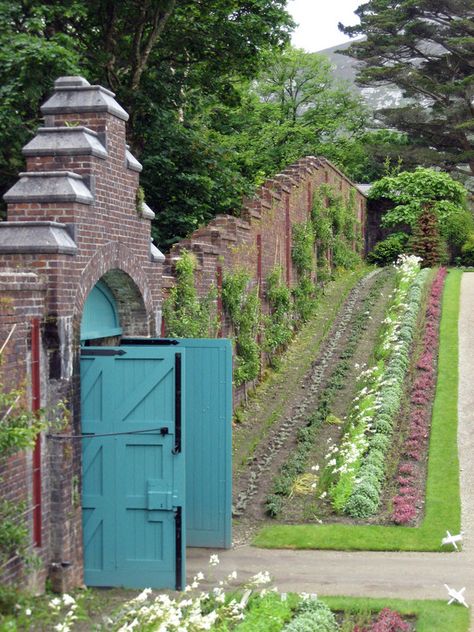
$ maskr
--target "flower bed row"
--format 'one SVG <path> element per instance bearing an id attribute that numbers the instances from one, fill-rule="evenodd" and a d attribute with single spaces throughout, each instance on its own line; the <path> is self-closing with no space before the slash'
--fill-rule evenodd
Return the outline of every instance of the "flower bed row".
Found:
<path id="1" fill-rule="evenodd" d="M 339 446 L 332 446 L 326 456 L 327 462 L 321 482 L 327 490 L 334 508 L 356 518 L 365 518 L 376 513 L 379 506 L 382 486 L 385 476 L 385 458 L 391 442 L 394 420 L 400 407 L 404 381 L 409 362 L 409 355 L 422 297 L 422 292 L 429 270 L 420 271 L 419 258 L 411 256 L 402 256 L 397 265 L 397 282 L 375 353 L 376 363 L 359 376 L 359 391 L 349 413 L 343 438 Z"/>
<path id="2" fill-rule="evenodd" d="M 266 511 L 270 516 L 275 517 L 280 513 L 282 506 L 282 497 L 288 497 L 291 493 L 296 479 L 308 468 L 308 458 L 317 438 L 319 429 L 329 416 L 332 403 L 338 392 L 344 385 L 344 379 L 350 368 L 350 360 L 354 354 L 362 332 L 366 329 L 370 311 L 380 293 L 380 289 L 386 282 L 386 274 L 380 273 L 373 286 L 362 302 L 360 310 L 350 323 L 345 323 L 344 327 L 350 325 L 350 335 L 335 367 L 318 399 L 317 409 L 313 411 L 308 420 L 307 425 L 299 429 L 297 435 L 297 445 L 281 468 L 279 473 L 274 481 L 272 493 L 266 499 Z M 335 338 L 340 338 L 343 332 L 336 332 Z M 327 361 L 323 357 L 322 364 L 326 365 Z M 322 381 L 322 371 L 319 376 L 319 381 Z"/>
<path id="3" fill-rule="evenodd" d="M 216 632 L 336 632 L 341 629 L 335 615 L 327 604 L 317 598 L 315 594 L 279 593 L 276 588 L 268 588 L 271 578 L 267 571 L 259 572 L 244 584 L 236 583 L 237 575 L 235 571 L 218 582 L 214 576 L 215 568 L 219 563 L 218 555 L 211 555 L 209 562 L 209 579 L 213 578 L 204 591 L 202 587 L 206 577 L 200 571 L 179 597 L 156 593 L 148 587 L 132 598 L 126 601 L 113 613 L 94 625 L 95 630 L 105 632 L 194 632 L 209 630 Z M 15 605 L 15 619 L 4 620 L 0 610 L 0 629 L 16 631 L 22 629 L 40 629 L 50 629 L 60 632 L 72 632 L 77 622 L 88 620 L 83 606 L 88 594 L 84 592 L 74 597 L 68 594 L 55 597 L 45 604 L 49 608 L 49 613 L 36 609 L 33 604 L 26 607 Z M 380 622 L 396 622 L 403 626 L 403 620 L 396 612 L 386 609 L 377 614 L 367 613 L 364 619 L 364 629 L 352 623 L 351 628 L 355 632 L 400 632 L 408 628 L 402 627 L 380 626 Z"/>
<path id="4" fill-rule="evenodd" d="M 410 415 L 408 436 L 404 443 L 403 456 L 399 466 L 397 479 L 398 493 L 393 499 L 393 508 L 392 519 L 397 524 L 406 524 L 415 518 L 417 511 L 417 507 L 422 499 L 416 485 L 418 477 L 414 462 L 419 462 L 426 451 L 429 435 L 431 408 L 436 382 L 436 362 L 439 338 L 439 325 L 441 313 L 441 299 L 447 272 L 445 268 L 440 268 L 432 285 L 426 312 L 426 322 L 422 345 L 422 351 L 417 364 L 417 374 L 412 386 L 410 396 Z"/>

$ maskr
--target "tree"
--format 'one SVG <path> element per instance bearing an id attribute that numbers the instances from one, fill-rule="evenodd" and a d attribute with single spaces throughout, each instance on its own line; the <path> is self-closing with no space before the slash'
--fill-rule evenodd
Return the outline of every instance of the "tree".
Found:
<path id="1" fill-rule="evenodd" d="M 355 11 L 360 19 L 360 25 L 345 27 L 340 24 L 339 28 L 350 37 L 364 35 L 364 41 L 356 42 L 345 51 L 339 51 L 362 61 L 363 65 L 358 75 L 358 83 L 368 86 L 397 85 L 410 100 L 400 107 L 384 109 L 377 113 L 385 125 L 407 133 L 412 141 L 408 154 L 417 162 L 428 165 L 439 165 L 446 171 L 456 173 L 460 176 L 474 175 L 474 147 L 473 143 L 474 117 L 473 95 L 474 91 L 474 8 L 471 0 L 368 0 Z"/>
<path id="2" fill-rule="evenodd" d="M 419 226 L 420 218 L 427 208 L 436 219 L 441 236 L 447 241 L 454 256 L 458 254 L 469 235 L 474 231 L 474 222 L 471 214 L 467 207 L 467 189 L 446 173 L 420 167 L 413 172 L 401 172 L 395 175 L 385 177 L 374 183 L 369 192 L 369 199 L 390 201 L 392 205 L 384 214 L 382 218 L 382 226 L 396 228 L 408 226 L 413 233 Z"/>
<path id="3" fill-rule="evenodd" d="M 144 183 L 148 204 L 161 212 L 153 227 L 161 246 L 166 246 L 223 210 L 236 208 L 243 193 L 248 191 L 247 181 L 237 170 L 229 149 L 213 129 L 207 112 L 214 106 L 236 106 L 241 96 L 235 85 L 257 76 L 265 52 L 286 42 L 293 22 L 285 9 L 286 0 L 181 0 L 125 0 L 118 2 L 111 0 L 0 0 L 0 194 L 12 185 L 23 162 L 21 148 L 41 121 L 39 108 L 59 74 L 81 74 L 94 83 L 102 83 L 115 91 L 118 99 L 130 114 L 128 134 L 134 152 L 145 165 Z"/>
<path id="4" fill-rule="evenodd" d="M 447 255 L 446 248 L 446 244 L 440 236 L 438 219 L 430 204 L 424 204 L 422 210 L 417 219 L 412 236 L 408 244 L 408 248 L 411 253 L 422 258 L 422 267 L 430 267 L 437 266 L 446 262 Z"/>
<path id="5" fill-rule="evenodd" d="M 361 100 L 344 85 L 336 83 L 332 76 L 330 64 L 323 56 L 288 47 L 282 51 L 268 55 L 264 70 L 250 86 L 244 86 L 240 104 L 234 109 L 221 110 L 218 115 L 214 114 L 213 127 L 228 137 L 228 142 L 242 158 L 242 168 L 253 180 L 276 173 L 284 167 L 302 156 L 322 154 L 338 163 L 343 168 L 351 150 L 365 131 L 366 112 Z"/>

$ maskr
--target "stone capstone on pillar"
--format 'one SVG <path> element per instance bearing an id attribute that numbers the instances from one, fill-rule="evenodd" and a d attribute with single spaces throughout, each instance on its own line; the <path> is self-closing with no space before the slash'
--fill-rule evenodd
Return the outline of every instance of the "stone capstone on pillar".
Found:
<path id="1" fill-rule="evenodd" d="M 23 172 L 19 174 L 20 180 L 14 184 L 4 196 L 4 200 L 8 203 L 34 203 L 39 202 L 46 203 L 69 202 L 75 202 L 88 205 L 93 204 L 94 200 L 93 196 L 80 175 L 67 171 L 53 171 L 45 172 Z"/>
<path id="2" fill-rule="evenodd" d="M 128 113 L 119 105 L 115 99 L 115 94 L 109 90 L 99 85 L 90 85 L 88 81 L 81 77 L 67 76 L 62 77 L 55 81 L 53 94 L 41 107 L 41 111 L 43 115 L 50 115 L 70 113 L 107 112 L 126 122 L 129 117 Z"/>
<path id="3" fill-rule="evenodd" d="M 25 156 L 43 156 L 92 155 L 103 159 L 107 159 L 107 151 L 101 142 L 97 133 L 83 126 L 71 127 L 62 127 L 47 127 L 38 129 L 37 134 L 31 141 L 24 146 L 22 151 Z"/>
<path id="4" fill-rule="evenodd" d="M 27 254 L 40 254 L 49 253 L 75 255 L 77 251 L 77 246 L 70 234 L 66 225 L 61 223 L 46 221 L 22 221 L 20 222 L 0 222 L 0 253 L 4 254 L 8 253 Z"/>

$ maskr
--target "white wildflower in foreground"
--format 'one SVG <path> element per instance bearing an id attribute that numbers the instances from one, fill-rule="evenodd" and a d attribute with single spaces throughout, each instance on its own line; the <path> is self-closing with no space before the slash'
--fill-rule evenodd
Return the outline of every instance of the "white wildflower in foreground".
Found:
<path id="1" fill-rule="evenodd" d="M 210 557 L 209 561 L 209 565 L 212 566 L 217 566 L 220 562 L 219 563 L 219 558 L 217 554 L 212 554 Z"/>

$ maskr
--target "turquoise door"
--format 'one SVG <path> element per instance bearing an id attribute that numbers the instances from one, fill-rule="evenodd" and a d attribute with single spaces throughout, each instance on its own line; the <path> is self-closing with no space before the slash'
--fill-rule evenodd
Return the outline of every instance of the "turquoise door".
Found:
<path id="1" fill-rule="evenodd" d="M 81 351 L 82 466 L 83 470 L 82 487 L 84 565 L 85 583 L 91 586 L 110 586 L 168 588 L 181 589 L 185 576 L 185 442 L 184 429 L 185 401 L 181 399 L 185 373 L 185 350 L 173 347 L 131 346 L 122 347 L 85 347 Z"/>
<path id="2" fill-rule="evenodd" d="M 186 388 L 184 392 L 186 411 L 186 531 L 187 545 L 195 547 L 230 548 L 232 541 L 231 529 L 232 509 L 232 353 L 231 341 L 223 339 L 178 339 L 178 349 L 184 349 L 186 356 Z"/>

